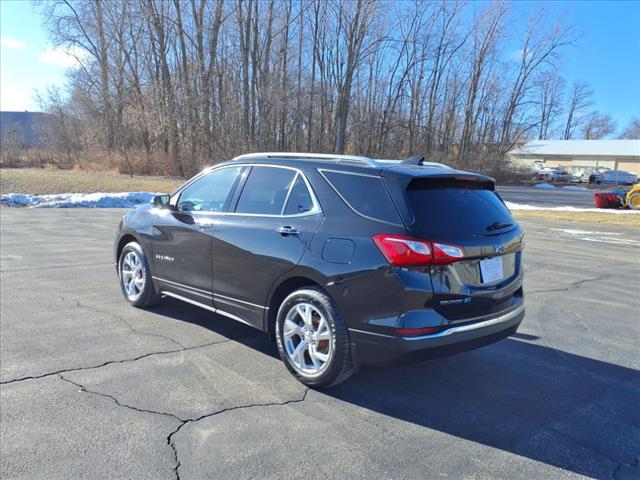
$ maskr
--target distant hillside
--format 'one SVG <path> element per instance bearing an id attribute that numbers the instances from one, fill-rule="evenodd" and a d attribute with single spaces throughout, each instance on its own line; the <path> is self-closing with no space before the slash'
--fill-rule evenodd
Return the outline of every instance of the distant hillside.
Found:
<path id="1" fill-rule="evenodd" d="M 3 144 L 11 142 L 16 147 L 16 143 L 23 147 L 40 146 L 47 141 L 48 133 L 50 129 L 48 121 L 52 115 L 42 112 L 22 112 L 0 111 L 0 140 Z"/>

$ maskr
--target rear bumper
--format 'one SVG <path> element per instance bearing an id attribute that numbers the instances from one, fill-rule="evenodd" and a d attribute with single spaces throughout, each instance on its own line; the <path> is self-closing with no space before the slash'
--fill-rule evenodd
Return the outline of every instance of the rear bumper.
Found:
<path id="1" fill-rule="evenodd" d="M 355 354 L 355 360 L 358 365 L 371 365 L 380 366 L 417 361 L 449 355 L 491 344 L 515 333 L 525 314 L 524 304 L 520 302 L 517 306 L 498 315 L 488 316 L 471 323 L 452 326 L 435 334 L 412 337 L 404 337 L 396 335 L 390 335 L 350 328 L 350 335 Z"/>

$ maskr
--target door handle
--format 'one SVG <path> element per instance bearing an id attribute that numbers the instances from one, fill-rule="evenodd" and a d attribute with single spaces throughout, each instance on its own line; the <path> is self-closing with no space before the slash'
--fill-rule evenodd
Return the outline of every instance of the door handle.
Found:
<path id="1" fill-rule="evenodd" d="M 294 227 L 288 226 L 282 226 L 275 230 L 283 236 L 296 235 L 300 234 L 299 230 L 295 229 Z"/>

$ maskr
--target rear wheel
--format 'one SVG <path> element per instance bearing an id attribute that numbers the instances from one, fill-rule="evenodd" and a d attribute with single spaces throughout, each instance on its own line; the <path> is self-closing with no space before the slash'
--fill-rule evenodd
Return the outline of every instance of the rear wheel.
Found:
<path id="1" fill-rule="evenodd" d="M 331 298 L 319 288 L 309 287 L 293 291 L 281 304 L 276 321 L 276 337 L 280 357 L 290 372 L 301 382 L 312 387 L 328 387 L 342 382 L 351 376 L 354 370 L 351 353 L 348 330 Z"/>
<path id="2" fill-rule="evenodd" d="M 118 268 L 121 290 L 128 302 L 137 307 L 148 307 L 157 303 L 161 299 L 155 290 L 152 280 L 152 274 L 147 259 L 141 246 L 136 242 L 130 242 L 123 248 L 119 258 Z"/>
<path id="3" fill-rule="evenodd" d="M 640 192 L 635 192 L 629 196 L 628 201 L 629 208 L 636 210 L 640 210 Z"/>

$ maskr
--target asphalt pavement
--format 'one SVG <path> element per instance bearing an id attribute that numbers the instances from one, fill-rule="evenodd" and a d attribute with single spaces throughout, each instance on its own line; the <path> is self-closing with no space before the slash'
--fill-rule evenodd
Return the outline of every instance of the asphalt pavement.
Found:
<path id="1" fill-rule="evenodd" d="M 597 190 L 577 191 L 560 187 L 553 189 L 543 189 L 526 186 L 498 186 L 497 190 L 505 201 L 544 207 L 570 206 L 582 208 L 593 208 L 595 207 L 593 194 L 602 190 Z M 573 188 L 580 187 L 587 188 L 580 185 L 572 185 Z"/>
<path id="2" fill-rule="evenodd" d="M 223 317 L 168 299 L 150 311 L 133 308 L 122 299 L 113 265 L 111 239 L 122 211 L 102 209 L 1 209 L 0 344 L 0 474 L 3 479 L 220 479 L 361 478 L 365 479 L 498 478 L 511 479 L 590 478 L 623 480 L 640 478 L 640 369 L 638 313 L 640 309 L 639 240 L 636 230 L 525 218 L 521 222 L 528 238 L 525 257 L 527 315 L 518 333 L 496 344 L 464 354 L 400 368 L 364 370 L 337 388 L 323 391 L 308 390 L 292 378 L 278 359 L 275 348 L 262 333 Z"/>

